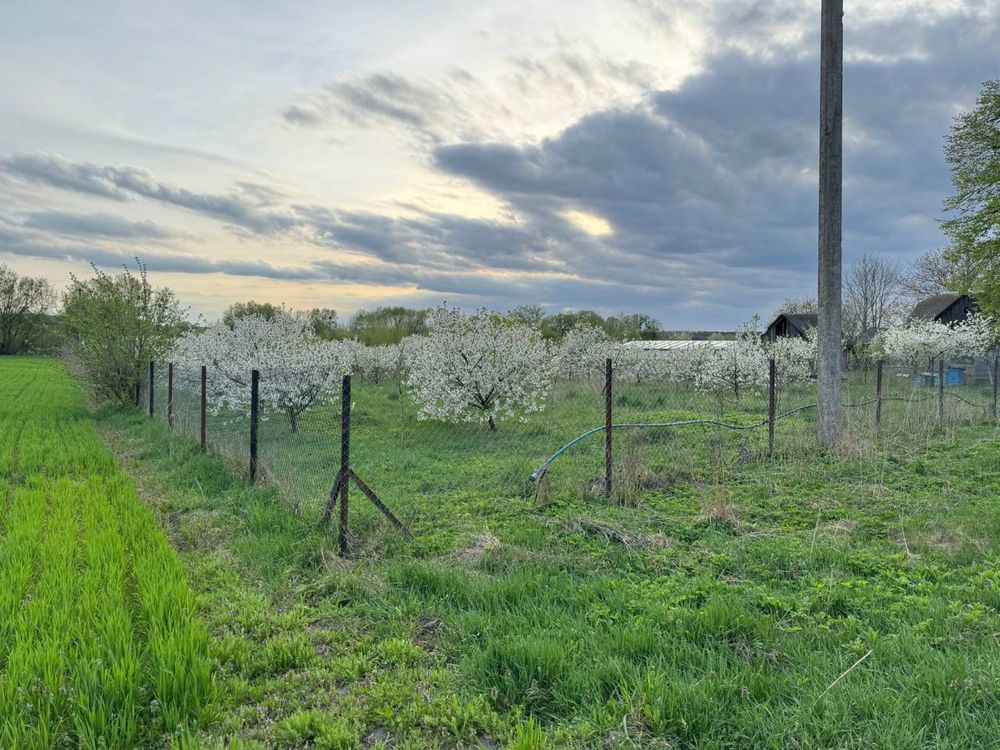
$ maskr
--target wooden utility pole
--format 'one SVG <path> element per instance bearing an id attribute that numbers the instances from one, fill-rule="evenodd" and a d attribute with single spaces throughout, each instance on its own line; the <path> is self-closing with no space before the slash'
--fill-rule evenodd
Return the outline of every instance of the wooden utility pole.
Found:
<path id="1" fill-rule="evenodd" d="M 842 300 L 842 131 L 843 109 L 843 0 L 822 0 L 820 110 L 818 246 L 818 343 L 817 361 L 818 383 L 818 443 L 827 448 L 837 446 L 841 433 Z"/>

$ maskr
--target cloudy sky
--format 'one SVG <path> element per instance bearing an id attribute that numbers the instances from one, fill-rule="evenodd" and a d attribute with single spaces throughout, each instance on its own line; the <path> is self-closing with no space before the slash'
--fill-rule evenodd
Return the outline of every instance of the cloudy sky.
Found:
<path id="1" fill-rule="evenodd" d="M 382 304 L 483 306 L 502 309 L 533 302 L 550 308 L 649 313 L 671 328 L 728 328 L 787 297 L 815 293 L 819 0 L 495 0 L 484 2 L 377 0 L 56 2 L 36 1 L 0 5 L 0 262 L 62 284 L 92 263 L 113 270 L 136 254 L 197 313 L 213 316 L 234 300 L 253 298 L 302 307 L 329 306 L 344 314 Z M 871 250 L 905 261 L 944 242 L 937 225 L 950 182 L 941 147 L 953 116 L 973 105 L 982 81 L 1000 76 L 1000 0 L 847 0 L 845 22 L 845 258 Z"/>

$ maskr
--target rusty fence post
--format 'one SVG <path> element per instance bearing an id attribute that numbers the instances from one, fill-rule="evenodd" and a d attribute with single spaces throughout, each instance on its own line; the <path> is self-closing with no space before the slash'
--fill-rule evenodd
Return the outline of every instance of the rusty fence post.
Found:
<path id="1" fill-rule="evenodd" d="M 939 420 L 943 421 L 944 417 L 944 396 L 945 390 L 944 381 L 945 367 L 944 358 L 942 355 L 939 360 L 938 371 L 938 414 Z"/>
<path id="2" fill-rule="evenodd" d="M 258 471 L 258 435 L 259 413 L 259 370 L 252 370 L 251 385 L 250 433 L 250 453 L 249 474 L 250 482 L 255 483 Z"/>
<path id="3" fill-rule="evenodd" d="M 154 415 L 154 395 L 155 373 L 155 362 L 150 360 L 149 365 L 148 380 L 149 384 L 148 405 L 148 414 L 151 419 Z"/>
<path id="4" fill-rule="evenodd" d="M 173 363 L 168 363 L 167 401 L 167 423 L 168 429 L 173 429 L 173 376 L 174 368 Z"/>
<path id="5" fill-rule="evenodd" d="M 207 396 L 207 371 L 206 366 L 202 365 L 200 372 L 200 445 L 202 452 L 206 451 L 207 445 L 206 414 Z"/>
<path id="6" fill-rule="evenodd" d="M 338 541 L 341 554 L 346 556 L 349 545 L 349 498 L 350 454 L 351 404 L 351 374 L 345 374 L 342 381 L 341 408 L 341 477 L 339 497 L 340 505 L 339 510 Z"/>
<path id="7" fill-rule="evenodd" d="M 769 360 L 768 404 L 768 457 L 773 459 L 775 444 L 775 427 L 777 412 L 777 378 L 776 361 L 772 356 Z"/>
<path id="8" fill-rule="evenodd" d="M 882 415 L 883 391 L 883 379 L 884 363 L 881 359 L 877 362 L 876 379 L 876 398 L 875 421 L 876 432 L 880 432 Z"/>
<path id="9" fill-rule="evenodd" d="M 610 497 L 612 492 L 613 455 L 612 451 L 613 413 L 613 365 L 611 357 L 605 360 L 605 473 L 603 490 L 606 495 Z"/>

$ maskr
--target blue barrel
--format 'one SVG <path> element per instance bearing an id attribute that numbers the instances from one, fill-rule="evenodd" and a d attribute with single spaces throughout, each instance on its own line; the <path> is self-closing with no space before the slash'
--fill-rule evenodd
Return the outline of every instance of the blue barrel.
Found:
<path id="1" fill-rule="evenodd" d="M 954 367 L 948 367 L 946 375 L 946 384 L 949 386 L 959 386 L 964 384 L 965 380 L 965 372 L 964 368 Z"/>

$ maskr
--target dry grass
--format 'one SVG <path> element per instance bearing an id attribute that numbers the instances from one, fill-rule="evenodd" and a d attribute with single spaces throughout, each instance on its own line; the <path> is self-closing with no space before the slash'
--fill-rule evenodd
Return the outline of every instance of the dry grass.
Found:
<path id="1" fill-rule="evenodd" d="M 739 528 L 743 509 L 729 501 L 729 491 L 726 485 L 718 482 L 712 486 L 711 496 L 702 503 L 702 512 L 697 519 L 701 522 L 712 525 L 723 525 L 735 529 Z"/>
<path id="2" fill-rule="evenodd" d="M 641 494 L 647 485 L 648 471 L 644 463 L 640 442 L 635 435 L 629 435 L 627 439 L 624 453 L 616 479 L 613 483 L 612 490 L 612 500 L 616 505 L 636 507 L 639 503 Z"/>
<path id="3" fill-rule="evenodd" d="M 475 536 L 471 544 L 456 550 L 453 554 L 455 558 L 464 563 L 472 565 L 477 564 L 484 556 L 488 552 L 499 550 L 501 547 L 500 539 L 488 531 L 484 531 Z"/>

